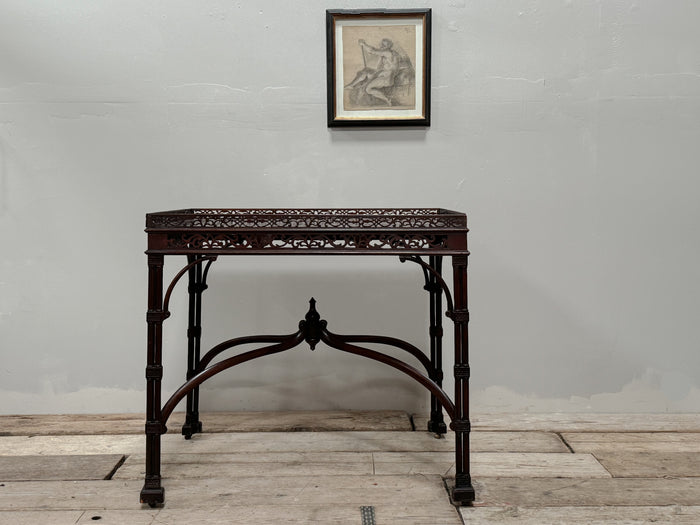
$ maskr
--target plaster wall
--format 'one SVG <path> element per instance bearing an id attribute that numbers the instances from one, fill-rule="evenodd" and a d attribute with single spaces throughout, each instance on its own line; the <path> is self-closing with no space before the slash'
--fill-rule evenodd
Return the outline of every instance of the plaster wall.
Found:
<path id="1" fill-rule="evenodd" d="M 144 213 L 184 207 L 386 207 L 439 206 L 468 212 L 471 230 L 470 293 L 474 411 L 696 411 L 700 405 L 700 238 L 698 234 L 700 166 L 700 3 L 693 0 L 477 0 L 365 2 L 362 7 L 433 7 L 433 125 L 427 129 L 328 130 L 325 121 L 325 8 L 360 7 L 349 1 L 265 1 L 1 0 L 0 11 L 0 413 L 134 412 L 144 407 L 146 275 Z M 205 297 L 205 347 L 237 334 L 293 332 L 313 294 L 332 331 L 396 334 L 425 347 L 427 303 L 419 269 L 392 259 L 230 258 L 214 265 Z M 374 408 L 427 409 L 427 393 L 396 371 L 321 347 L 313 353 L 306 348 L 239 367 L 207 384 L 202 394 L 204 410 Z M 166 322 L 165 392 L 171 392 L 184 379 L 185 288 L 174 300 L 172 318 Z M 185 261 L 170 261 L 166 271 L 172 276 Z"/>

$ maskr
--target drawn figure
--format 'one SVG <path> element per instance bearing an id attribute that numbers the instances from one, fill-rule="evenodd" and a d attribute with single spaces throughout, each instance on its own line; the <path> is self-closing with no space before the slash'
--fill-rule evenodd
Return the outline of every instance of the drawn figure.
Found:
<path id="1" fill-rule="evenodd" d="M 413 104 L 413 101 L 402 100 L 409 92 L 408 87 L 412 87 L 415 82 L 415 71 L 409 57 L 396 46 L 390 38 L 383 38 L 378 48 L 366 43 L 364 39 L 360 39 L 357 43 L 361 46 L 364 66 L 355 77 L 345 88 L 351 90 L 350 99 L 353 104 L 359 106 L 397 106 Z"/>

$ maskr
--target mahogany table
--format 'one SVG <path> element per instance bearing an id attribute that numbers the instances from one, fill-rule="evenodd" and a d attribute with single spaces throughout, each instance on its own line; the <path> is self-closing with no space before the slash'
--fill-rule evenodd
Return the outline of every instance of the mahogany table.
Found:
<path id="1" fill-rule="evenodd" d="M 451 495 L 456 503 L 470 504 L 475 496 L 470 475 L 469 440 L 469 391 L 467 281 L 467 223 L 465 214 L 443 209 L 187 209 L 146 214 L 148 271 L 146 443 L 146 467 L 145 482 L 140 494 L 141 502 L 154 506 L 165 502 L 160 469 L 161 435 L 167 432 L 166 422 L 179 402 L 186 399 L 186 418 L 182 432 L 186 439 L 203 430 L 198 411 L 199 387 L 204 381 L 220 372 L 247 361 L 287 350 L 305 342 L 313 349 L 320 342 L 339 350 L 371 359 L 398 369 L 428 389 L 431 399 L 431 415 L 427 430 L 439 434 L 447 433 L 442 410 L 448 414 L 455 437 L 456 475 Z M 233 338 L 200 355 L 202 299 L 211 265 L 218 257 L 231 255 L 279 255 L 312 256 L 317 255 L 398 256 L 401 262 L 413 262 L 422 269 L 430 304 L 429 355 L 399 338 L 375 335 L 341 335 L 331 332 L 326 321 L 321 319 L 312 298 L 308 312 L 294 333 L 287 335 L 255 335 Z M 188 363 L 186 380 L 163 405 L 161 399 L 163 322 L 170 316 L 169 303 L 174 287 L 186 273 L 189 281 Z M 447 304 L 445 315 L 454 322 L 454 367 L 455 390 L 453 401 L 442 388 L 442 343 L 443 295 Z M 185 255 L 188 263 L 175 275 L 164 294 L 163 271 L 165 255 Z M 405 351 L 421 364 L 420 369 L 392 356 L 364 347 L 363 343 L 384 345 Z M 451 257 L 453 278 L 452 291 L 442 275 L 442 258 Z M 253 343 L 257 348 L 220 359 L 225 351 Z"/>

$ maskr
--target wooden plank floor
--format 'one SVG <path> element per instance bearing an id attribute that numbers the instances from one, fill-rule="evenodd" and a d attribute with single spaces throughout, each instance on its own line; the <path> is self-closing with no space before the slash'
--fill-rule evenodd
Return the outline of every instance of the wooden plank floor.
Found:
<path id="1" fill-rule="evenodd" d="M 700 523 L 700 418 L 692 414 L 660 416 L 657 430 L 651 423 L 657 416 L 615 415 L 555 415 L 484 415 L 475 417 L 472 459 L 477 501 L 473 507 L 459 509 L 451 505 L 446 487 L 454 474 L 453 437 L 438 439 L 423 430 L 424 419 L 397 412 L 350 412 L 300 413 L 205 414 L 204 425 L 214 431 L 185 440 L 177 434 L 177 424 L 163 439 L 163 473 L 166 492 L 166 506 L 154 510 L 137 502 L 144 469 L 144 437 L 133 430 L 141 415 L 86 416 L 0 416 L 4 435 L 0 437 L 0 525 L 112 523 L 117 524 L 237 523 L 362 524 L 360 506 L 374 506 L 377 524 L 451 524 L 476 523 L 531 524 L 573 524 Z"/>
<path id="2" fill-rule="evenodd" d="M 412 429 L 411 419 L 407 413 L 400 411 L 325 411 L 320 418 L 315 412 L 292 411 L 281 414 L 266 412 L 229 412 L 201 413 L 201 420 L 208 433 L 227 432 L 265 432 L 369 430 L 374 431 L 406 431 Z M 3 424 L 0 436 L 61 435 L 99 434 L 107 435 L 122 434 L 142 434 L 144 430 L 144 414 L 106 414 L 92 415 L 79 414 L 70 416 L 62 415 L 18 415 L 0 416 L 0 420 Z M 178 433 L 184 421 L 184 412 L 175 412 L 168 421 L 169 433 Z"/>

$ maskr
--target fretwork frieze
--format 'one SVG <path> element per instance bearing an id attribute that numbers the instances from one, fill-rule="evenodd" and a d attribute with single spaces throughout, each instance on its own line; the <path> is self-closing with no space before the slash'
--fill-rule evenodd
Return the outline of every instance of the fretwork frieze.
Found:
<path id="1" fill-rule="evenodd" d="M 340 250 L 360 249 L 364 250 L 439 249 L 446 248 L 446 236 L 431 235 L 383 234 L 366 235 L 360 234 L 326 235 L 320 234 L 284 234 L 268 235 L 257 233 L 224 234 L 210 233 L 185 233 L 180 235 L 168 235 L 166 248 L 170 249 L 199 251 L 204 250 L 299 250 L 307 249 Z"/>

